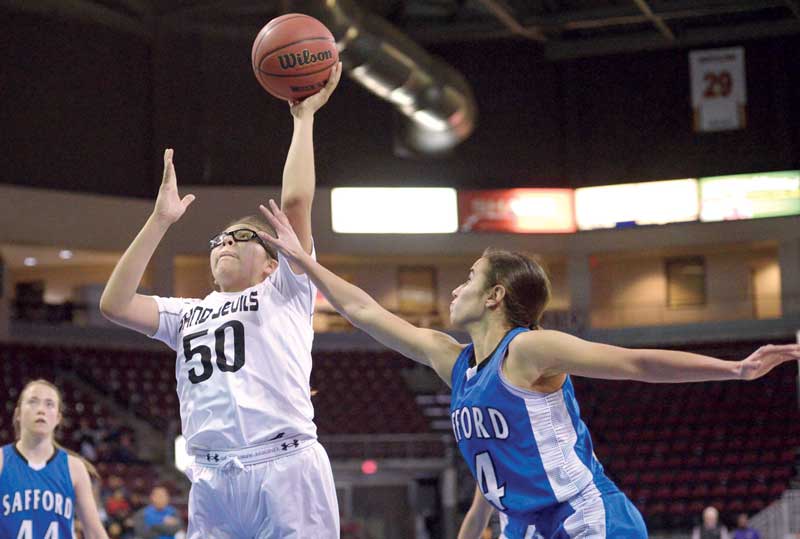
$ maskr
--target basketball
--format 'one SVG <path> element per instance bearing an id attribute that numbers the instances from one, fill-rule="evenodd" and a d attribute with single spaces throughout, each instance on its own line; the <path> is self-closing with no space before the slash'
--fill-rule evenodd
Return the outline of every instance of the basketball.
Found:
<path id="1" fill-rule="evenodd" d="M 292 13 L 275 18 L 262 28 L 254 42 L 252 50 L 252 64 L 255 75 L 262 87 L 275 97 L 291 101 L 303 99 L 320 91 L 328 80 L 333 68 L 338 62 L 338 53 L 333 35 L 320 21 L 307 15 L 296 13 Z"/>

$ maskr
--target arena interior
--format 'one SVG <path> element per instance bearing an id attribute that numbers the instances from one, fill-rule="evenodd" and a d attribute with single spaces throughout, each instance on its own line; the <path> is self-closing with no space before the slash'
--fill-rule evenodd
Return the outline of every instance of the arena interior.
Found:
<path id="1" fill-rule="evenodd" d="M 67 411 L 58 439 L 96 464 L 102 479 L 96 491 L 110 538 L 134 538 L 130 518 L 157 485 L 164 485 L 185 520 L 189 483 L 183 475 L 173 353 L 166 346 L 109 323 L 99 312 L 98 300 L 116 262 L 152 209 L 161 177 L 162 149 L 172 146 L 181 190 L 198 198 L 160 246 L 145 275 L 142 291 L 162 296 L 201 297 L 211 290 L 207 240 L 232 218 L 256 212 L 258 204 L 279 196 L 281 173 L 293 126 L 287 105 L 264 92 L 253 76 L 249 55 L 253 38 L 269 19 L 287 12 L 307 12 L 330 26 L 345 68 L 342 83 L 316 118 L 315 144 L 317 188 L 313 212 L 314 243 L 319 260 L 399 315 L 421 326 L 445 330 L 464 342 L 468 336 L 450 328 L 447 305 L 471 265 L 488 246 L 534 253 L 550 275 L 553 295 L 542 326 L 625 347 L 687 350 L 732 360 L 745 358 L 763 344 L 800 341 L 800 3 L 794 0 L 434 0 L 263 1 L 139 0 L 9 0 L 0 7 L 0 444 L 13 442 L 12 413 L 25 382 L 42 377 L 62 388 Z M 800 538 L 800 393 L 797 363 L 788 363 L 758 381 L 661 384 L 574 378 L 576 393 L 598 457 L 610 477 L 642 511 L 652 538 L 690 538 L 705 508 L 713 505 L 732 534 L 743 512 L 764 539 Z M 352 328 L 320 294 L 315 305 L 312 387 L 318 434 L 333 463 L 344 539 L 454 539 L 476 486 L 453 441 L 448 389 L 434 374 Z M 439 191 L 387 192 L 336 190 L 340 188 L 435 188 Z"/>

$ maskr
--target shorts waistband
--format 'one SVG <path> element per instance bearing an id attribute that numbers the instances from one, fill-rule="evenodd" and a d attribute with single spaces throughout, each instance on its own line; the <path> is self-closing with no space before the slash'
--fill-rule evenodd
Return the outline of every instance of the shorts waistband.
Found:
<path id="1" fill-rule="evenodd" d="M 223 467 L 230 461 L 235 461 L 243 465 L 253 465 L 280 458 L 300 451 L 316 443 L 317 438 L 297 437 L 287 437 L 250 447 L 232 450 L 217 450 L 201 448 L 191 448 L 188 453 L 195 457 L 195 463 L 209 467 Z"/>

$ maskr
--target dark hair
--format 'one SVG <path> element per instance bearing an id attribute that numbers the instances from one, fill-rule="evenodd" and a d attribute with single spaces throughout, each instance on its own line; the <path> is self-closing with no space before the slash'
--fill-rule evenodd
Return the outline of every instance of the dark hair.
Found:
<path id="1" fill-rule="evenodd" d="M 507 320 L 515 327 L 519 326 L 538 330 L 541 317 L 550 299 L 550 282 L 544 269 L 532 258 L 526 254 L 491 248 L 486 248 L 482 257 L 488 261 L 487 286 L 502 285 L 506 292 L 503 302 L 503 307 Z"/>
<path id="2" fill-rule="evenodd" d="M 223 228 L 228 228 L 234 225 L 242 224 L 259 231 L 264 232 L 276 238 L 276 234 L 272 226 L 263 218 L 257 215 L 248 215 L 230 222 Z M 267 252 L 273 260 L 278 260 L 278 254 L 274 247 L 264 241 Z"/>
<path id="3" fill-rule="evenodd" d="M 59 388 L 52 383 L 44 379 L 36 379 L 27 383 L 20 392 L 14 412 L 12 421 L 15 434 L 15 440 L 19 440 L 21 436 L 21 423 L 19 417 L 20 410 L 25 392 L 31 387 L 35 385 L 41 385 L 54 390 L 57 395 L 58 401 L 58 411 L 63 417 L 64 405 L 62 394 Z M 90 475 L 94 478 L 99 480 L 100 476 L 95 466 L 82 456 L 64 447 L 56 441 L 54 432 L 53 439 L 53 444 L 58 449 L 62 449 L 71 455 L 82 461 Z"/>

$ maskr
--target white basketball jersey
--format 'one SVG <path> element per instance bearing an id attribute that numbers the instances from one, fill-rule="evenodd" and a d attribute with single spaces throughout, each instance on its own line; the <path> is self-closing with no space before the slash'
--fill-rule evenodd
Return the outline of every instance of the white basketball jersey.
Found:
<path id="1" fill-rule="evenodd" d="M 227 293 L 213 292 L 203 299 L 165 298 L 154 296 L 159 308 L 159 328 L 152 337 L 164 342 L 177 352 L 176 374 L 183 433 L 189 449 L 238 449 L 289 436 L 317 438 L 310 395 L 311 351 L 313 337 L 312 318 L 316 288 L 307 276 L 294 274 L 284 257 L 279 256 L 278 268 L 263 282 L 240 292 Z"/>

